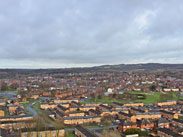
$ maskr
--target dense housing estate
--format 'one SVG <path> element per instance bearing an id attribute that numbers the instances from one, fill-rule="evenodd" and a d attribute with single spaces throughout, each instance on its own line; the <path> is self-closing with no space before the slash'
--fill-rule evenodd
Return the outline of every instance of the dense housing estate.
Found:
<path id="1" fill-rule="evenodd" d="M 113 102 L 112 104 L 102 103 L 82 103 L 77 99 L 55 99 L 51 98 L 53 99 L 48 99 L 40 103 L 40 108 L 45 111 L 48 111 L 49 117 L 54 120 L 59 120 L 61 124 L 68 125 L 75 125 L 96 124 L 100 124 L 103 118 L 105 119 L 106 116 L 111 116 L 115 117 L 120 120 L 117 128 L 121 133 L 125 132 L 128 128 L 134 128 L 147 129 L 152 130 L 162 128 L 156 133 L 163 135 L 169 131 L 163 130 L 165 128 L 174 129 L 171 131 L 181 135 L 182 132 L 180 132 L 183 127 L 183 121 L 178 119 L 180 114 L 182 110 L 176 111 L 182 105 L 177 101 L 171 101 L 163 102 L 164 105 L 158 105 L 163 103 L 162 102 L 158 102 L 153 105 L 149 105 L 142 103 L 121 103 Z M 32 116 L 24 113 L 24 107 L 16 105 L 15 109 L 9 109 L 13 107 L 9 104 L 8 111 L 15 114 L 11 116 L 4 116 L 0 117 L 0 128 L 8 131 L 9 129 L 17 130 L 22 128 L 21 136 L 25 136 L 26 132 L 25 131 L 25 127 L 32 129 L 36 126 L 36 122 Z M 82 134 L 78 129 L 85 131 L 81 127 L 77 127 L 75 131 L 77 135 Z M 51 134 L 57 131 L 49 131 L 49 133 L 45 131 L 46 132 L 40 132 L 40 134 L 46 134 L 44 133 Z M 29 134 L 36 136 L 32 130 Z M 41 107 L 46 105 L 48 107 Z M 63 132 L 59 134 L 64 134 Z M 85 135 L 80 135 L 83 136 Z"/>
<path id="2" fill-rule="evenodd" d="M 6 135 L 19 136 L 26 137 L 27 135 L 36 136 L 65 136 L 67 133 L 67 127 L 72 127 L 72 129 L 77 136 L 100 136 L 100 133 L 93 133 L 96 132 L 84 127 L 91 126 L 96 126 L 102 129 L 109 127 L 119 132 L 124 137 L 129 129 L 141 129 L 141 131 L 146 131 L 150 134 L 152 132 L 157 136 L 164 136 L 183 135 L 183 123 L 181 119 L 183 118 L 183 93 L 183 80 L 178 76 L 170 76 L 165 73 L 142 73 L 138 72 L 134 73 L 122 72 L 84 72 L 82 73 L 63 73 L 37 74 L 28 76 L 26 75 L 20 75 L 19 77 L 7 78 L 3 78 L 0 86 L 14 87 L 18 91 L 15 95 L 4 96 L 0 97 L 0 124 L 1 134 Z M 146 97 L 157 95 L 161 93 L 160 99 L 150 103 L 145 102 Z M 39 123 L 37 118 L 42 119 L 43 125 L 49 127 L 45 128 L 41 127 L 38 131 Z M 175 96 L 178 98 L 170 98 Z"/>

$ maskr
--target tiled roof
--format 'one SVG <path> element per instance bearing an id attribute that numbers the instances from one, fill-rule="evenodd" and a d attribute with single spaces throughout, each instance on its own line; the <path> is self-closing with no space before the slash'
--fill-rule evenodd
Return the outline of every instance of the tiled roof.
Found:
<path id="1" fill-rule="evenodd" d="M 181 135 L 171 131 L 170 129 L 166 128 L 161 128 L 157 130 L 173 137 L 183 137 L 183 135 Z"/>
<path id="2" fill-rule="evenodd" d="M 82 128 L 84 127 L 77 125 L 79 126 L 74 127 L 87 137 L 98 137 L 96 134 L 85 128 Z"/>

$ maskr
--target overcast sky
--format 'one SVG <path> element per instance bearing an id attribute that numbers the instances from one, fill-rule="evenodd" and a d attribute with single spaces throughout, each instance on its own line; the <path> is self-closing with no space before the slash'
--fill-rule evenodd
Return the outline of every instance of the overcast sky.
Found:
<path id="1" fill-rule="evenodd" d="M 157 62 L 162 63 L 183 63 L 183 0 L 0 0 L 0 68 L 48 68 L 71 67 L 77 67 L 92 66 L 104 64 L 139 63 Z"/>

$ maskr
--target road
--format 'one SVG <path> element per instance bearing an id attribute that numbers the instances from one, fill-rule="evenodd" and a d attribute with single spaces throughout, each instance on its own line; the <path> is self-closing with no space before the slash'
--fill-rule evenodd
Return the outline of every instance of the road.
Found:
<path id="1" fill-rule="evenodd" d="M 27 110 L 32 113 L 33 116 L 37 117 L 38 115 L 37 111 L 32 107 L 32 104 L 28 104 L 26 107 Z"/>
<path id="2" fill-rule="evenodd" d="M 17 95 L 16 91 L 9 91 L 7 92 L 2 92 L 1 91 L 0 96 L 6 96 L 11 98 L 12 97 Z"/>
<path id="3" fill-rule="evenodd" d="M 34 109 L 33 106 L 34 105 L 41 102 L 41 100 L 36 100 L 35 102 L 31 103 L 29 103 L 26 107 L 27 110 L 32 113 L 33 116 L 36 117 L 38 116 L 38 114 L 37 110 Z"/>

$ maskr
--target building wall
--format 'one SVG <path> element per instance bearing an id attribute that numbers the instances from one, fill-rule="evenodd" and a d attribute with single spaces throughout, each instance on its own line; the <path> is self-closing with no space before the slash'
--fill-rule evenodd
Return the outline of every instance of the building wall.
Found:
<path id="1" fill-rule="evenodd" d="M 5 106 L 7 104 L 4 102 L 0 102 L 0 106 Z"/>
<path id="2" fill-rule="evenodd" d="M 0 110 L 0 116 L 4 116 L 5 114 L 6 113 L 2 110 Z"/>
<path id="3" fill-rule="evenodd" d="M 57 105 L 55 104 L 40 104 L 40 108 L 43 109 L 48 109 L 48 108 L 52 109 L 57 107 Z"/>
<path id="4" fill-rule="evenodd" d="M 17 107 L 17 106 L 13 107 L 9 107 L 8 109 L 10 113 L 12 113 L 16 111 Z"/>
<path id="5" fill-rule="evenodd" d="M 125 119 L 133 121 L 131 122 L 136 122 L 136 116 L 133 116 L 129 117 L 119 114 L 118 113 L 118 117 L 121 119 Z"/>
<path id="6" fill-rule="evenodd" d="M 69 110 L 70 112 L 77 111 L 79 109 L 76 107 L 70 107 Z"/>
<path id="7" fill-rule="evenodd" d="M 130 126 L 132 125 L 126 126 L 118 125 L 118 129 L 119 131 L 123 131 L 123 132 L 130 128 L 137 128 L 137 125 Z"/>
<path id="8" fill-rule="evenodd" d="M 72 113 L 67 115 L 70 117 L 83 116 L 85 116 L 85 113 Z"/>
<path id="9" fill-rule="evenodd" d="M 20 121 L 29 120 L 33 120 L 33 117 L 3 117 L 5 118 L 1 118 L 0 121 Z"/>
<path id="10" fill-rule="evenodd" d="M 90 111 L 89 110 L 89 115 L 94 116 L 98 116 L 98 114 L 94 113 Z"/>
<path id="11" fill-rule="evenodd" d="M 92 107 L 82 107 L 78 108 L 81 110 L 79 111 L 83 111 L 87 112 L 91 109 L 96 110 L 96 107 L 94 106 Z"/>
<path id="12" fill-rule="evenodd" d="M 162 112 L 160 113 L 164 116 L 163 117 L 170 119 L 174 119 L 172 118 L 178 119 L 178 117 L 179 117 L 177 113 L 173 114 L 174 115 Z"/>
<path id="13" fill-rule="evenodd" d="M 169 123 L 165 124 L 167 123 L 160 123 L 162 124 L 158 124 L 157 127 L 162 128 L 169 128 L 170 127 Z"/>
<path id="14" fill-rule="evenodd" d="M 41 131 L 37 132 L 35 131 L 31 132 L 27 132 L 21 133 L 21 137 L 40 137 L 38 136 L 45 137 L 64 137 L 65 136 L 65 132 L 62 128 L 62 130 L 58 130 L 48 131 L 50 130 L 46 131 Z"/>
<path id="15" fill-rule="evenodd" d="M 85 103 L 87 104 L 82 104 L 82 106 L 93 106 L 97 107 L 102 104 L 98 103 Z M 108 106 L 108 104 L 103 103 L 102 105 Z"/>
<path id="16" fill-rule="evenodd" d="M 179 104 L 183 104 L 183 100 L 179 100 L 178 102 Z"/>
<path id="17" fill-rule="evenodd" d="M 130 107 L 134 106 L 132 107 L 137 106 L 144 106 L 144 103 L 126 103 L 122 106 L 132 106 Z"/>
<path id="18" fill-rule="evenodd" d="M 146 125 L 140 125 L 141 130 L 142 129 L 145 128 L 149 128 L 150 129 L 154 128 L 155 124 L 154 126 L 154 123 Z"/>
<path id="19" fill-rule="evenodd" d="M 71 119 L 62 121 L 65 123 L 63 124 L 70 125 L 74 125 L 88 123 L 94 123 L 92 122 L 100 123 L 101 122 L 101 118 L 99 117 L 95 118 L 91 118 L 85 119 Z"/>
<path id="20" fill-rule="evenodd" d="M 161 106 L 174 105 L 178 104 L 177 103 L 176 101 L 172 101 L 168 102 L 159 102 L 155 105 Z"/>
<path id="21" fill-rule="evenodd" d="M 36 124 L 35 122 L 19 122 L 17 123 L 12 123 L 0 124 L 0 128 L 7 129 L 15 129 L 28 128 L 33 128 L 37 125 Z"/>
<path id="22" fill-rule="evenodd" d="M 31 98 L 36 99 L 40 98 L 39 97 L 39 95 L 32 95 Z"/>
<path id="23" fill-rule="evenodd" d="M 146 115 L 136 115 L 136 118 L 139 119 L 157 119 L 161 118 L 161 114 L 154 114 L 152 115 L 148 114 Z"/>
<path id="24" fill-rule="evenodd" d="M 73 101 L 77 102 L 78 104 L 79 100 L 65 100 L 59 99 L 61 100 L 54 100 L 54 103 L 71 103 Z"/>

